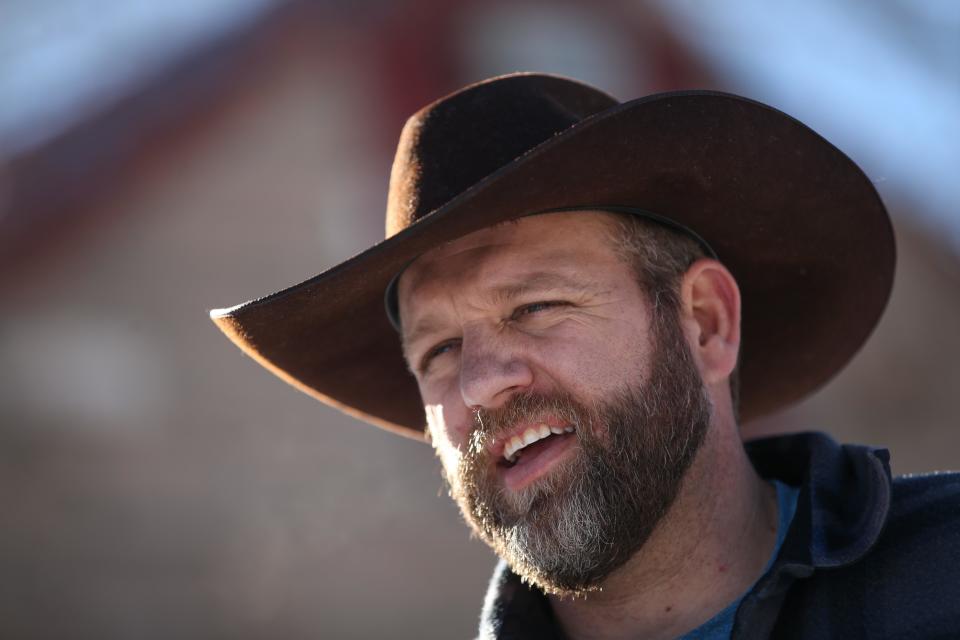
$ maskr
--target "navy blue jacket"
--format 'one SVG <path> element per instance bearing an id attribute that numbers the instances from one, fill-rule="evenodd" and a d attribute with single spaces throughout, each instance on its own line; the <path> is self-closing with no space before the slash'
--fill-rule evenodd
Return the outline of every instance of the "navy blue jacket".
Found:
<path id="1" fill-rule="evenodd" d="M 737 612 L 732 638 L 738 639 L 771 638 L 862 639 L 960 638 L 960 473 L 943 473 L 891 478 L 888 450 L 856 445 L 839 445 L 822 433 L 807 433 L 755 440 L 745 446 L 760 475 L 800 487 L 797 510 L 784 543 L 772 567 L 743 600 Z M 487 640 L 564 639 L 544 594 L 525 585 L 501 561 L 490 585 L 481 617 L 480 638 Z"/>

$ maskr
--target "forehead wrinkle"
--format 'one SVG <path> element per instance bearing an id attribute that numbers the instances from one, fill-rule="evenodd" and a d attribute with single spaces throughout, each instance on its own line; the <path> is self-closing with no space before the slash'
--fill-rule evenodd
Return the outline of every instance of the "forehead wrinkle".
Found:
<path id="1" fill-rule="evenodd" d="M 518 282 L 506 284 L 492 288 L 488 294 L 490 302 L 495 304 L 512 301 L 530 294 L 539 293 L 570 291 L 579 293 L 596 292 L 597 286 L 594 282 L 586 282 L 554 272 L 537 272 L 530 274 L 524 274 L 517 278 Z"/>

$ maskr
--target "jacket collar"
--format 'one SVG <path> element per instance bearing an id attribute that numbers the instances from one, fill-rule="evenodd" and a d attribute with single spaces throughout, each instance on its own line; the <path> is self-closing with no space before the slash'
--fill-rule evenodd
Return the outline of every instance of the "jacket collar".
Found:
<path id="1" fill-rule="evenodd" d="M 881 534 L 889 512 L 891 496 L 891 482 L 888 450 L 858 445 L 839 445 L 827 435 L 820 433 L 803 433 L 751 441 L 744 446 L 760 476 L 801 487 L 796 514 L 777 560 L 744 601 L 738 614 L 736 628 L 752 629 L 771 628 L 790 584 L 795 580 L 807 577 L 820 568 L 836 568 L 856 562 L 870 550 Z M 540 590 L 526 584 L 501 561 L 495 570 L 483 606 L 479 636 L 480 640 L 537 639 L 558 639 L 564 637 L 552 613 L 548 600 Z"/>
<path id="2" fill-rule="evenodd" d="M 761 477 L 774 478 L 801 488 L 796 516 L 779 558 L 805 563 L 813 568 L 836 568 L 856 562 L 866 554 L 880 536 L 889 511 L 892 492 L 888 450 L 860 445 L 839 445 L 825 433 L 805 433 L 769 438 L 748 442 L 745 448 Z"/>

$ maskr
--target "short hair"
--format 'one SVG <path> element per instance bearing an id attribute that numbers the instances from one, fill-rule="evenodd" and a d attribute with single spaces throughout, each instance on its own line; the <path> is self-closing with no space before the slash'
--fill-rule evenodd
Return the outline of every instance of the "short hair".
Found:
<path id="1" fill-rule="evenodd" d="M 680 309 L 680 288 L 682 277 L 694 262 L 709 255 L 698 239 L 657 222 L 637 215 L 622 213 L 608 213 L 613 225 L 611 239 L 615 250 L 623 260 L 633 268 L 640 285 L 650 298 L 656 320 L 664 322 L 678 322 Z M 736 415 L 739 405 L 739 361 L 729 378 L 732 405 Z"/>

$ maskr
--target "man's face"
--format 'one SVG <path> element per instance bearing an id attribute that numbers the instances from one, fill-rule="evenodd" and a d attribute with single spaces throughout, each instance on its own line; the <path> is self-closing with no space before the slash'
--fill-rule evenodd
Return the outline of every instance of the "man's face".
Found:
<path id="1" fill-rule="evenodd" d="M 684 474 L 698 450 L 709 421 L 710 406 L 677 320 L 651 308 L 632 270 L 612 248 L 612 225 L 605 214 L 567 213 L 532 217 L 473 233 L 421 256 L 400 278 L 399 295 L 405 354 L 418 380 L 432 437 L 451 493 L 474 530 L 521 575 L 549 592 L 574 593 L 594 588 L 641 547 L 674 500 Z"/>

